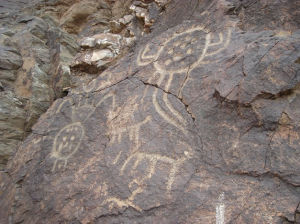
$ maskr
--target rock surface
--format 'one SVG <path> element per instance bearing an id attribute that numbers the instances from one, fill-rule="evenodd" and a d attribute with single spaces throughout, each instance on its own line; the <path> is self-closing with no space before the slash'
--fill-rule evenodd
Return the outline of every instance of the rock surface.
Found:
<path id="1" fill-rule="evenodd" d="M 134 18 L 132 15 L 116 15 L 117 11 L 111 12 L 113 8 L 117 10 L 114 3 L 107 1 L 42 1 L 25 1 L 12 0 L 8 1 L 0 1 L 0 22 L 2 26 L 0 30 L 0 91 L 4 91 L 0 97 L 3 109 L 0 125 L 1 136 L 0 155 L 0 170 L 4 170 L 8 160 L 15 152 L 18 145 L 31 131 L 31 127 L 36 121 L 49 107 L 55 99 L 65 96 L 68 90 L 78 82 L 78 77 L 83 77 L 81 67 L 91 67 L 88 71 L 93 77 L 118 60 L 134 43 L 135 37 L 128 35 L 127 25 L 129 26 Z M 122 20 L 125 24 L 118 34 L 106 33 L 101 32 L 110 30 L 110 22 L 113 18 Z M 79 39 L 95 39 L 94 45 L 87 48 Z M 79 72 L 71 71 L 75 63 Z M 16 118 L 23 122 L 10 122 Z M 14 104 L 22 101 L 22 106 Z M 81 59 L 73 60 L 76 55 Z M 129 5 L 126 13 L 129 13 Z M 107 19 L 104 23 L 102 19 Z"/>
<path id="2" fill-rule="evenodd" d="M 0 40 L 0 82 L 2 83 L 1 102 L 1 118 L 0 129 L 2 133 L 0 137 L 1 144 L 0 149 L 0 169 L 2 170 L 8 158 L 16 152 L 16 147 L 31 130 L 31 126 L 35 123 L 39 116 L 45 112 L 56 98 L 62 95 L 63 89 L 69 83 L 62 83 L 66 76 L 71 75 L 61 72 L 61 68 L 69 66 L 77 51 L 78 47 L 75 39 L 54 25 L 50 18 L 41 19 L 41 18 L 24 14 L 17 15 L 17 12 L 10 10 L 7 18 L 7 22 L 2 29 Z"/>
<path id="3" fill-rule="evenodd" d="M 158 1 L 164 12 L 155 21 L 150 29 L 151 33 L 140 39 L 135 49 L 113 65 L 92 75 L 95 79 L 81 79 L 66 97 L 56 100 L 32 128 L 32 133 L 26 138 L 7 167 L 7 171 L 0 173 L 0 223 L 214 223 L 218 224 L 233 223 L 300 223 L 300 112 L 300 21 L 296 9 L 300 3 L 296 1 L 237 1 L 233 0 L 195 1 L 197 0 Z M 3 94 L 6 103 L 1 104 L 1 117 L 23 130 L 23 101 L 14 100 L 14 94 Z M 86 35 L 82 42 L 81 61 L 91 65 L 99 60 L 104 50 L 92 35 Z M 11 69 L 23 68 L 35 77 L 36 72 L 43 76 L 43 67 L 51 62 L 31 65 L 27 60 L 35 57 L 31 55 L 26 56 L 21 52 L 22 61 L 1 60 Z M 37 27 L 42 21 L 36 19 L 31 31 L 41 38 L 44 34 Z M 90 73 L 89 66 L 71 71 L 76 75 Z M 45 86 L 36 86 L 36 97 L 43 97 L 37 102 L 50 102 L 39 93 Z M 153 1 L 133 2 L 136 7 L 145 7 Z M 17 108 L 14 114 L 9 114 L 4 110 L 12 105 Z M 13 73 L 5 72 L 3 76 L 14 77 Z M 142 16 L 147 27 L 148 16 Z M 13 135 L 10 139 L 19 139 Z"/>

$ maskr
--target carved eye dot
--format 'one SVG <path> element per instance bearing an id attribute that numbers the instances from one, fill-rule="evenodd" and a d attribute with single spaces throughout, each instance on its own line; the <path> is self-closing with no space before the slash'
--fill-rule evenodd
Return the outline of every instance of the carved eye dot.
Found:
<path id="1" fill-rule="evenodd" d="M 169 58 L 165 63 L 166 66 L 170 65 L 172 62 L 171 58 L 170 60 Z"/>
<path id="2" fill-rule="evenodd" d="M 187 41 L 191 40 L 191 37 L 190 36 L 186 36 L 185 39 Z"/>
<path id="3" fill-rule="evenodd" d="M 171 48 L 168 52 L 168 54 L 173 54 L 174 50 Z"/>
<path id="4" fill-rule="evenodd" d="M 182 49 L 184 49 L 185 48 L 187 44 L 185 43 L 184 43 L 179 47 Z"/>
<path id="5" fill-rule="evenodd" d="M 175 42 L 174 45 L 176 47 L 178 47 L 180 44 L 179 40 L 178 42 Z"/>
<path id="6" fill-rule="evenodd" d="M 173 57 L 174 61 L 178 61 L 182 59 L 182 57 L 178 55 L 179 56 L 175 56 L 174 59 Z"/>

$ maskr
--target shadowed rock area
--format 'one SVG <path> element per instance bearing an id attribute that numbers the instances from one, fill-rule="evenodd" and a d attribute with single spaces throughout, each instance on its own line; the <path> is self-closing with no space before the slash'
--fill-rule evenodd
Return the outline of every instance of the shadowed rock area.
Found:
<path id="1" fill-rule="evenodd" d="M 70 40 L 55 43 L 75 50 L 60 71 L 68 71 L 67 85 L 51 86 L 50 91 L 68 91 L 67 96 L 60 95 L 49 100 L 37 98 L 36 102 L 48 102 L 50 107 L 32 127 L 32 131 L 22 142 L 0 176 L 0 223 L 155 223 L 190 223 L 211 224 L 270 223 L 279 224 L 300 223 L 300 38 L 299 1 L 289 1 L 187 0 L 171 0 L 167 1 L 119 1 L 87 1 L 84 10 L 80 10 L 84 1 L 73 2 L 49 1 L 35 4 L 38 16 L 23 19 L 30 27 L 28 32 L 41 39 L 43 34 L 41 15 L 46 15 L 54 21 L 49 29 L 57 29 Z M 24 75 L 34 80 L 34 73 L 49 74 L 49 78 L 56 77 L 51 69 L 59 67 L 58 59 L 42 62 L 34 57 L 32 51 L 25 53 L 18 48 L 20 41 L 24 41 L 21 50 L 35 42 L 30 35 L 32 42 L 8 31 L 10 44 L 0 45 L 0 68 L 6 78 L 16 74 L 15 86 Z M 11 103 L 19 106 L 9 118 L 13 125 L 23 125 L 22 101 L 11 100 L 22 88 L 9 92 L 7 88 L 2 94 L 7 101 L 1 101 L 1 107 L 10 108 Z M 108 9 L 107 33 L 100 23 L 91 24 L 106 13 L 97 13 L 97 9 Z M 32 86 L 27 99 L 42 95 L 35 92 Z M 51 46 L 53 38 L 48 35 L 49 43 L 45 46 Z M 35 91 L 47 91 L 45 86 Z"/>

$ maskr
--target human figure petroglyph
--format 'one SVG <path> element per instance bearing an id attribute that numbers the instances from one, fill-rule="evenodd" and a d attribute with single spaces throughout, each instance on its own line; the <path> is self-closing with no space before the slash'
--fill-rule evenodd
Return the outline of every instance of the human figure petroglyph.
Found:
<path id="1" fill-rule="evenodd" d="M 84 135 L 84 129 L 81 123 L 79 122 L 75 122 L 77 123 L 72 123 L 66 126 L 58 132 L 54 139 L 53 148 L 51 153 L 51 157 L 56 159 L 55 160 L 52 170 L 54 172 L 58 161 L 60 160 L 64 161 L 64 169 L 66 166 L 69 158 L 74 154 L 75 154 L 79 147 L 81 143 L 82 139 Z"/>
<path id="2" fill-rule="evenodd" d="M 98 107 L 107 100 L 110 99 L 112 100 L 112 107 L 115 107 L 115 94 L 110 93 L 102 97 L 100 101 L 96 103 L 89 104 L 87 100 L 80 98 L 78 103 L 76 105 L 73 99 L 69 98 L 63 101 L 57 108 L 56 113 L 60 113 L 64 107 L 68 107 L 71 111 L 71 120 L 72 122 L 64 127 L 58 132 L 54 138 L 52 150 L 50 157 L 55 159 L 52 170 L 53 173 L 56 168 L 58 161 L 64 161 L 64 169 L 66 166 L 69 158 L 73 156 L 78 150 L 81 144 L 81 142 L 85 134 L 85 129 L 83 123 L 93 114 L 97 107 Z"/>
<path id="3" fill-rule="evenodd" d="M 198 66 L 205 64 L 210 63 L 211 57 L 216 55 L 225 49 L 229 44 L 231 37 L 231 29 L 227 29 L 226 38 L 222 32 L 217 35 L 217 41 L 212 41 L 215 39 L 213 34 L 211 33 L 203 27 L 199 26 L 191 26 L 189 29 L 176 32 L 168 38 L 165 39 L 156 50 L 151 49 L 150 44 L 146 45 L 146 47 L 140 51 L 137 60 L 137 64 L 140 66 L 144 66 L 152 63 L 156 71 L 148 81 L 151 81 L 152 78 L 158 76 L 157 85 L 163 88 L 165 92 L 163 93 L 163 101 L 167 108 L 167 111 L 160 106 L 158 102 L 158 89 L 156 88 L 152 96 L 152 100 L 156 110 L 161 117 L 169 123 L 179 129 L 185 134 L 187 135 L 186 128 L 186 122 L 180 112 L 175 109 L 169 101 L 167 91 L 168 93 L 175 75 L 179 75 L 186 74 L 180 86 L 181 86 L 178 92 L 178 97 L 182 99 L 182 90 L 186 84 L 189 78 L 189 73 Z M 161 85 L 165 82 L 164 86 Z"/>

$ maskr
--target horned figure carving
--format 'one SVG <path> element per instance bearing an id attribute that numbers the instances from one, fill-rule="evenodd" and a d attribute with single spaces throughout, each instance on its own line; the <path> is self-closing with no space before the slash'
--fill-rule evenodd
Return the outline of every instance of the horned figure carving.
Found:
<path id="1" fill-rule="evenodd" d="M 150 46 L 150 44 L 146 45 L 139 53 L 137 64 L 140 66 L 144 66 L 153 63 L 156 72 L 147 82 L 153 82 L 156 77 L 156 84 L 161 87 L 167 92 L 169 93 L 174 75 L 180 75 L 185 74 L 186 76 L 180 85 L 181 87 L 178 93 L 178 97 L 182 99 L 182 90 L 188 80 L 189 74 L 196 67 L 212 62 L 215 56 L 226 48 L 230 42 L 231 34 L 231 29 L 226 30 L 227 34 L 225 36 L 222 32 L 217 35 L 211 33 L 203 27 L 194 25 L 189 27 L 188 29 L 180 29 L 175 32 L 169 37 L 161 38 L 164 40 L 157 46 Z M 163 101 L 168 111 L 168 112 L 161 107 L 158 102 L 158 89 L 156 88 L 152 97 L 152 100 L 156 110 L 161 117 L 169 123 L 179 129 L 185 134 L 188 134 L 185 130 L 186 122 L 182 115 L 172 105 L 168 99 L 168 94 L 164 92 L 163 95 Z"/>
<path id="2" fill-rule="evenodd" d="M 110 143 L 112 144 L 116 142 L 120 143 L 122 139 L 123 135 L 128 135 L 130 140 L 133 141 L 134 147 L 136 149 L 138 148 L 140 143 L 139 140 L 140 131 L 141 127 L 147 123 L 151 120 L 151 116 L 147 116 L 143 121 L 137 122 L 133 119 L 134 113 L 138 110 L 138 106 L 137 96 L 131 98 L 121 107 L 113 107 L 113 110 L 110 111 L 108 115 L 108 119 L 107 123 L 108 127 L 108 133 L 110 136 Z"/>

